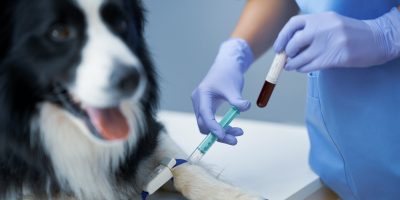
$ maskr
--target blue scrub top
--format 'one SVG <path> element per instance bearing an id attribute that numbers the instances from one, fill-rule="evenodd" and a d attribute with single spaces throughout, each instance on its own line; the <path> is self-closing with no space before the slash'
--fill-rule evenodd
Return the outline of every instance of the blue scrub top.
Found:
<path id="1" fill-rule="evenodd" d="M 307 113 L 306 120 L 311 144 L 310 157 L 310 164 L 313 170 L 320 176 L 324 183 L 334 190 L 342 199 L 375 200 L 400 200 L 400 59 L 396 59 L 388 63 L 378 66 L 374 66 L 369 68 L 331 69 L 310 73 L 309 80 L 307 103 Z M 400 5 L 400 1 L 395 0 L 296 0 L 303 13 L 312 13 L 328 11 L 334 11 L 342 15 L 359 19 L 372 19 L 381 16 L 395 6 Z"/>
<path id="2" fill-rule="evenodd" d="M 383 15 L 383 14 L 387 12 L 392 8 L 396 6 L 400 5 L 400 0 L 296 0 L 296 1 L 300 8 L 302 12 L 307 13 L 315 13 L 329 11 L 334 11 L 342 15 L 354 18 L 361 19 L 373 19 Z"/>

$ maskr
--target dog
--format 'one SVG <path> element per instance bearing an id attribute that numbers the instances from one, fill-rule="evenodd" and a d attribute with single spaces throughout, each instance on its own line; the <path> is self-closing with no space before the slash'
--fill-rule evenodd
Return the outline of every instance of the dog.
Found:
<path id="1" fill-rule="evenodd" d="M 143 3 L 139 0 L 2 0 L 0 4 L 0 138 L 0 199 L 51 199 L 116 200 L 140 199 L 139 195 L 149 175 L 164 157 L 177 158 L 187 157 L 170 138 L 157 118 L 158 89 L 156 72 L 149 54 L 144 36 L 145 14 Z M 188 199 L 199 200 L 211 199 L 220 200 L 256 200 L 261 198 L 243 191 L 217 179 L 202 167 L 190 164 L 184 164 L 174 169 L 174 187 Z"/>

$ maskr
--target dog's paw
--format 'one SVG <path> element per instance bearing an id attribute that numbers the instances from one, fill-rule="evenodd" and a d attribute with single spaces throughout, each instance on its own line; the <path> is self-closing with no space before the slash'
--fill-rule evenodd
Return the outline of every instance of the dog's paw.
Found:
<path id="1" fill-rule="evenodd" d="M 230 185 L 219 180 L 212 176 L 208 173 L 202 168 L 198 166 L 189 164 L 184 164 L 173 169 L 174 181 L 174 185 L 176 189 L 180 192 L 187 198 L 191 200 L 252 200 L 264 200 L 266 199 L 251 194 L 244 191 L 237 187 Z"/>

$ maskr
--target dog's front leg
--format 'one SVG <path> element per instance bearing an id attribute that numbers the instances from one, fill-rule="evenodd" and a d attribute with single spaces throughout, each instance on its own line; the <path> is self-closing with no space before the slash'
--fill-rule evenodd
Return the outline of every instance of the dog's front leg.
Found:
<path id="1" fill-rule="evenodd" d="M 173 182 L 175 189 L 182 193 L 187 198 L 191 200 L 260 200 L 264 199 L 251 194 L 231 185 L 230 185 L 219 180 L 207 172 L 203 167 L 186 163 L 174 168 L 173 173 Z M 139 180 L 143 181 L 137 185 L 143 185 L 146 178 L 159 163 L 164 158 L 185 158 L 187 157 L 171 138 L 167 134 L 163 133 L 160 136 L 160 142 L 158 148 L 151 158 L 148 159 L 146 163 L 141 166 L 138 174 Z"/>
<path id="2" fill-rule="evenodd" d="M 223 182 L 219 180 L 211 175 L 203 168 L 199 166 L 195 165 L 188 164 L 184 164 L 177 167 L 173 170 L 175 188 L 180 192 L 187 198 L 191 200 L 261 200 L 265 198 L 258 197 L 242 190 L 236 187 Z"/>

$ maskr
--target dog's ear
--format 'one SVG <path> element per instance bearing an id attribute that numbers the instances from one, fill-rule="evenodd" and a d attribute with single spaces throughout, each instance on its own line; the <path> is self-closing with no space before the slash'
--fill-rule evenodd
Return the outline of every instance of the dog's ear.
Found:
<path id="1" fill-rule="evenodd" d="M 146 10 L 143 5 L 143 4 L 142 0 L 125 0 L 125 2 L 128 8 L 130 8 L 130 13 L 132 14 L 136 24 L 135 24 L 140 34 L 143 34 L 146 20 L 145 16 Z"/>
<path id="2" fill-rule="evenodd" d="M 14 11 L 17 0 L 1 0 L 0 3 L 0 55 L 0 63 L 2 62 L 10 49 L 12 39 L 13 11 Z"/>

